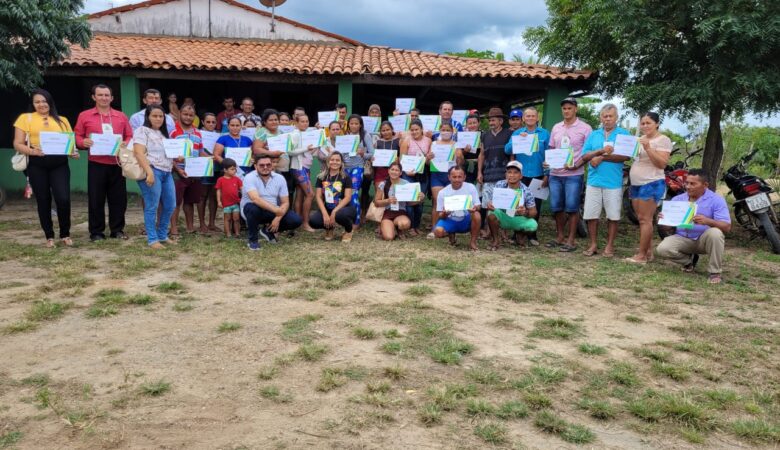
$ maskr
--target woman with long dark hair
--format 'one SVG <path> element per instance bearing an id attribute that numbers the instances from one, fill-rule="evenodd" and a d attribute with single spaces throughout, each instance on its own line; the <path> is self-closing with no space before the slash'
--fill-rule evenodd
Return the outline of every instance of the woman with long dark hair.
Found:
<path id="1" fill-rule="evenodd" d="M 54 100 L 48 91 L 38 88 L 32 92 L 32 112 L 21 114 L 14 124 L 15 130 L 13 143 L 15 151 L 28 155 L 27 175 L 37 202 L 37 209 L 40 223 L 46 237 L 46 247 L 55 247 L 54 232 L 51 207 L 52 197 L 55 201 L 59 228 L 59 236 L 63 245 L 72 246 L 73 242 L 70 236 L 70 171 L 68 163 L 68 155 L 45 155 L 40 146 L 40 132 L 73 132 L 67 118 L 59 116 Z M 78 159 L 78 153 L 75 149 L 69 156 Z"/>
<path id="2" fill-rule="evenodd" d="M 346 155 L 345 160 L 345 167 L 346 171 L 350 176 L 352 184 L 352 201 L 356 210 L 355 227 L 357 231 L 361 222 L 361 205 L 360 190 L 362 186 L 365 162 L 371 159 L 373 155 L 373 143 L 371 135 L 365 130 L 363 120 L 361 116 L 357 114 L 353 114 L 348 117 L 347 124 L 346 135 L 358 135 L 358 147 L 355 155 Z"/>
<path id="3" fill-rule="evenodd" d="M 151 248 L 156 250 L 165 248 L 164 244 L 177 244 L 168 238 L 170 220 L 176 206 L 176 198 L 174 182 L 172 172 L 174 160 L 166 156 L 164 148 L 163 139 L 169 138 L 169 133 L 167 129 L 164 109 L 159 105 L 150 105 L 146 107 L 144 125 L 135 130 L 133 139 L 134 145 L 134 152 L 139 164 L 145 170 L 146 178 L 137 182 L 144 200 L 144 222 L 148 244 Z M 159 219 L 157 217 L 157 210 L 160 205 L 162 208 Z"/>

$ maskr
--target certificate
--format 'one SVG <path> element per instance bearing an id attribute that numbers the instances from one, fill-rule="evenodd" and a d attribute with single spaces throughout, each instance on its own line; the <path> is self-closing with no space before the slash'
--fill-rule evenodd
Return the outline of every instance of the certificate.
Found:
<path id="1" fill-rule="evenodd" d="M 339 135 L 341 136 L 336 136 L 335 151 L 352 156 L 356 156 L 359 142 L 359 138 L 358 135 Z"/>
<path id="2" fill-rule="evenodd" d="M 630 135 L 624 135 L 620 134 L 615 136 L 614 143 L 614 150 L 613 154 L 632 158 L 636 158 L 639 154 L 640 146 L 639 140 L 637 137 Z"/>
<path id="3" fill-rule="evenodd" d="M 200 130 L 202 141 L 203 148 L 209 152 L 209 153 L 213 153 L 216 142 L 221 135 L 220 133 L 203 130 Z"/>
<path id="4" fill-rule="evenodd" d="M 93 142 L 93 144 L 90 148 L 90 156 L 117 156 L 121 142 L 122 135 L 114 134 L 107 134 L 91 133 L 90 138 Z"/>
<path id="5" fill-rule="evenodd" d="M 40 148 L 45 155 L 72 155 L 75 151 L 75 136 L 73 132 L 40 132 Z"/>
<path id="6" fill-rule="evenodd" d="M 406 183 L 404 184 L 398 184 L 394 185 L 394 190 L 396 199 L 400 202 L 415 202 L 419 201 L 419 197 L 421 190 L 420 183 Z M 389 180 L 385 181 L 389 183 Z"/>
<path id="7" fill-rule="evenodd" d="M 467 145 L 471 145 L 471 149 L 470 153 L 476 153 L 480 143 L 481 136 L 481 132 L 472 132 L 462 131 L 457 133 L 457 141 L 455 145 L 456 148 L 464 149 Z"/>
<path id="8" fill-rule="evenodd" d="M 296 131 L 296 129 L 294 126 L 290 125 L 279 125 L 278 128 L 279 132 L 282 133 L 290 133 Z"/>
<path id="9" fill-rule="evenodd" d="M 319 126 L 323 128 L 328 128 L 330 123 L 336 121 L 338 116 L 336 111 L 322 111 L 317 113 Z"/>
<path id="10" fill-rule="evenodd" d="M 373 167 L 389 167 L 391 163 L 397 160 L 398 151 L 394 150 L 386 150 L 378 149 L 374 151 L 374 156 Z"/>
<path id="11" fill-rule="evenodd" d="M 410 114 L 411 109 L 415 108 L 416 104 L 416 100 L 413 98 L 396 98 L 395 103 L 395 109 L 401 114 Z"/>
<path id="12" fill-rule="evenodd" d="M 560 169 L 564 168 L 567 164 L 572 166 L 573 162 L 573 150 L 570 148 L 565 148 L 563 149 L 547 149 L 545 152 L 545 161 L 549 165 L 551 169 Z"/>
<path id="13" fill-rule="evenodd" d="M 213 157 L 194 157 L 185 159 L 185 171 L 188 177 L 208 177 L 213 176 Z"/>
<path id="14" fill-rule="evenodd" d="M 453 145 L 449 144 L 432 144 L 431 151 L 434 155 L 430 167 L 432 172 L 448 172 L 450 167 L 455 166 L 455 149 Z"/>
<path id="15" fill-rule="evenodd" d="M 166 157 L 171 159 L 184 158 L 190 158 L 192 155 L 193 145 L 191 140 L 184 138 L 186 139 L 163 139 L 164 150 Z"/>
<path id="16" fill-rule="evenodd" d="M 401 162 L 402 168 L 404 172 L 410 172 L 423 173 L 424 169 L 425 158 L 422 156 L 402 155 Z"/>
<path id="17" fill-rule="evenodd" d="M 379 133 L 381 121 L 381 118 L 377 117 L 367 116 L 362 116 L 363 121 L 364 125 L 364 129 L 370 133 Z"/>
<path id="18" fill-rule="evenodd" d="M 287 153 L 292 150 L 292 135 L 288 133 L 275 136 L 267 136 L 267 149 L 270 151 L 278 151 Z"/>
<path id="19" fill-rule="evenodd" d="M 452 195 L 444 198 L 444 210 L 449 212 L 460 211 L 466 211 L 472 209 L 473 203 L 471 195 Z"/>
<path id="20" fill-rule="evenodd" d="M 539 179 L 533 178 L 528 188 L 528 194 L 536 198 L 543 200 L 547 199 L 549 196 L 549 187 L 542 187 L 543 182 Z"/>
<path id="21" fill-rule="evenodd" d="M 512 154 L 521 154 L 529 156 L 538 151 L 538 145 L 539 143 L 537 134 L 527 134 L 526 136 L 516 135 L 511 136 L 512 148 Z"/>
<path id="22" fill-rule="evenodd" d="M 494 208 L 498 209 L 514 211 L 524 204 L 524 189 L 499 188 L 495 188 L 492 195 L 492 203 Z"/>
<path id="23" fill-rule="evenodd" d="M 256 128 L 252 127 L 249 128 L 241 129 L 240 134 L 242 136 L 244 136 L 254 141 L 255 139 L 256 132 Z"/>
<path id="24" fill-rule="evenodd" d="M 419 118 L 422 123 L 424 131 L 431 131 L 435 132 L 439 131 L 441 124 L 441 117 L 438 115 L 420 115 Z"/>
<path id="25" fill-rule="evenodd" d="M 317 147 L 321 147 L 325 145 L 325 135 L 324 130 L 315 128 L 301 132 L 301 143 L 302 147 L 308 149 L 309 146 Z"/>
<path id="26" fill-rule="evenodd" d="M 411 116 L 407 114 L 393 116 L 388 119 L 392 125 L 395 132 L 408 131 L 410 124 L 411 120 Z"/>
<path id="27" fill-rule="evenodd" d="M 696 203 L 684 201 L 664 201 L 662 204 L 662 212 L 663 218 L 659 219 L 658 225 L 682 228 L 693 228 L 693 217 L 696 215 L 697 207 Z"/>
<path id="28" fill-rule="evenodd" d="M 229 158 L 235 161 L 238 166 L 243 167 L 247 167 L 251 166 L 252 152 L 250 147 L 239 147 L 233 148 L 225 147 L 224 150 L 223 158 Z"/>
<path id="29" fill-rule="evenodd" d="M 464 124 L 466 119 L 468 116 L 468 110 L 453 110 L 452 116 L 452 120 L 458 122 L 462 124 Z"/>

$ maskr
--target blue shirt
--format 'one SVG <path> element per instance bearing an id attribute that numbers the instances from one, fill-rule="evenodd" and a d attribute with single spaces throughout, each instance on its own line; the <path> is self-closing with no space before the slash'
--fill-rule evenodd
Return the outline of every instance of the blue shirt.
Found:
<path id="1" fill-rule="evenodd" d="M 588 175 L 587 178 L 587 185 L 607 189 L 617 189 L 622 188 L 623 172 L 624 162 L 612 162 L 604 161 L 596 167 L 587 164 Z M 603 148 L 605 142 L 614 142 L 615 136 L 621 134 L 630 135 L 630 131 L 617 127 L 605 137 L 605 132 L 603 128 L 595 129 L 588 137 L 583 147 L 583 155 Z"/>
<path id="2" fill-rule="evenodd" d="M 252 148 L 252 140 L 245 136 L 241 136 L 237 139 L 228 134 L 224 134 L 217 139 L 216 143 L 222 145 L 226 148 Z M 246 174 L 255 169 L 250 166 L 239 166 L 245 174 Z M 223 152 L 223 159 L 224 157 L 224 150 Z"/>
<path id="3" fill-rule="evenodd" d="M 523 166 L 523 177 L 538 177 L 546 174 L 542 165 L 545 159 L 545 150 L 549 147 L 550 137 L 550 133 L 545 129 L 537 126 L 532 133 L 528 131 L 527 127 L 523 127 L 515 131 L 512 135 L 519 135 L 523 133 L 538 134 L 539 145 L 538 150 L 531 155 L 519 154 L 514 155 L 516 160 L 520 162 Z M 505 152 L 508 156 L 512 154 L 512 142 L 510 137 L 510 141 L 505 145 Z"/>
<path id="4" fill-rule="evenodd" d="M 446 121 L 442 118 L 442 124 L 446 123 L 450 123 L 453 127 L 454 137 L 453 135 L 453 140 L 457 141 L 457 131 L 463 131 L 463 125 L 459 122 L 453 119 Z M 432 134 L 432 142 L 438 140 L 440 132 L 437 131 Z"/>

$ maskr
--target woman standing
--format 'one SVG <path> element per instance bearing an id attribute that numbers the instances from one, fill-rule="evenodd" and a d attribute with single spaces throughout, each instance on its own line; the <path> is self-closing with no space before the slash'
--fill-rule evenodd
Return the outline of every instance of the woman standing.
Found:
<path id="1" fill-rule="evenodd" d="M 665 168 L 671 155 L 672 145 L 671 139 L 659 132 L 660 118 L 658 114 L 653 112 L 647 112 L 640 118 L 640 129 L 642 133 L 640 140 L 641 149 L 630 170 L 630 195 L 633 207 L 639 219 L 640 238 L 638 253 L 625 260 L 633 263 L 644 264 L 653 259 L 653 251 L 651 247 L 653 230 L 653 219 L 658 205 L 665 196 Z"/>
<path id="2" fill-rule="evenodd" d="M 394 130 L 392 124 L 388 121 L 381 122 L 379 136 L 376 141 L 375 150 L 392 150 L 396 152 L 396 161 L 398 158 L 398 153 L 400 150 L 400 138 L 394 137 Z M 388 173 L 389 167 L 374 167 L 374 183 L 376 189 L 384 181 L 388 178 Z"/>
<path id="3" fill-rule="evenodd" d="M 148 244 L 151 248 L 156 250 L 165 248 L 164 244 L 175 244 L 168 236 L 170 220 L 176 205 L 176 196 L 172 172 L 174 160 L 165 155 L 163 140 L 169 138 L 169 134 L 165 121 L 165 112 L 160 105 L 150 105 L 146 108 L 144 125 L 135 130 L 133 138 L 135 156 L 146 174 L 146 179 L 137 181 L 144 200 L 144 222 Z M 162 208 L 158 222 L 157 209 L 161 206 Z"/>
<path id="4" fill-rule="evenodd" d="M 363 118 L 355 113 L 348 117 L 346 135 L 358 135 L 358 146 L 356 155 L 347 157 L 345 162 L 346 170 L 350 176 L 352 184 L 352 201 L 356 210 L 355 227 L 355 231 L 359 230 L 359 225 L 363 216 L 361 209 L 360 189 L 362 184 L 365 162 L 370 160 L 373 155 L 372 137 L 364 128 Z"/>
<path id="5" fill-rule="evenodd" d="M 264 109 L 262 116 L 262 122 L 264 126 L 256 130 L 255 139 L 253 146 L 253 150 L 255 157 L 262 155 L 266 155 L 272 158 L 276 162 L 276 166 L 275 170 L 285 178 L 287 184 L 290 204 L 293 205 L 295 189 L 295 181 L 290 170 L 290 157 L 285 151 L 272 151 L 267 148 L 267 139 L 282 134 L 279 128 L 280 123 L 279 114 L 276 109 Z"/>
<path id="6" fill-rule="evenodd" d="M 53 98 L 47 90 L 37 89 L 32 94 L 33 112 L 20 115 L 14 124 L 15 130 L 13 145 L 17 152 L 28 155 L 27 175 L 36 199 L 39 221 L 44 232 L 46 240 L 46 247 L 51 248 L 55 247 L 51 205 L 53 197 L 56 205 L 60 240 L 66 246 L 72 246 L 73 242 L 70 236 L 70 173 L 67 155 L 45 155 L 40 147 L 40 132 L 73 132 L 67 118 L 59 116 Z M 70 157 L 79 158 L 78 152 L 74 150 Z"/>
<path id="7" fill-rule="evenodd" d="M 216 190 L 214 188 L 217 179 L 222 176 L 222 169 L 220 165 L 215 162 L 214 167 L 214 176 L 201 178 L 201 183 L 205 189 L 204 196 L 198 206 L 198 213 L 201 218 L 205 216 L 205 212 L 207 205 L 209 210 L 208 227 L 208 231 L 215 232 L 223 231 L 216 227 L 215 223 L 217 208 Z M 208 112 L 204 114 L 202 123 L 203 125 L 202 130 L 212 132 L 216 132 L 217 121 L 215 113 Z M 213 151 L 211 152 L 204 146 L 203 150 L 209 156 L 213 156 Z"/>
<path id="8" fill-rule="evenodd" d="M 432 157 L 430 151 L 431 139 L 425 136 L 423 130 L 421 120 L 411 120 L 408 137 L 402 140 L 400 146 L 400 155 L 420 156 L 424 157 L 428 162 Z M 407 213 L 411 220 L 411 228 L 410 235 L 415 236 L 419 235 L 423 210 L 422 204 L 419 204 L 411 206 L 407 206 Z M 428 186 L 428 174 L 424 171 L 420 173 L 413 171 L 409 171 L 402 175 L 405 180 L 412 182 L 419 182 L 421 186 L 421 192 L 427 192 Z M 427 167 L 426 163 L 423 167 Z"/>
<path id="9" fill-rule="evenodd" d="M 395 194 L 395 189 L 397 185 L 402 185 L 409 182 L 401 178 L 402 172 L 402 167 L 399 161 L 395 161 L 388 168 L 388 178 L 380 183 L 376 190 L 374 204 L 378 207 L 384 207 L 385 209 L 380 225 L 381 235 L 382 239 L 388 241 L 395 239 L 397 229 L 399 237 L 403 238 L 406 230 L 410 229 L 411 225 L 411 221 L 407 212 L 408 205 L 417 204 L 425 199 L 424 195 L 421 191 L 418 196 L 418 201 L 414 202 L 402 202 L 397 200 Z"/>
<path id="10" fill-rule="evenodd" d="M 292 174 L 295 180 L 297 192 L 295 196 L 294 209 L 303 219 L 302 230 L 309 232 L 316 231 L 309 225 L 309 217 L 314 196 L 314 192 L 311 185 L 311 168 L 313 161 L 313 154 L 319 153 L 319 147 L 315 147 L 310 144 L 307 148 L 303 148 L 302 135 L 309 127 L 309 120 L 307 114 L 299 114 L 296 119 L 297 132 L 293 133 L 293 149 L 290 153 L 290 166 Z"/>
<path id="11" fill-rule="evenodd" d="M 237 117 L 231 117 L 228 121 L 228 125 L 229 134 L 223 135 L 219 137 L 214 146 L 214 159 L 216 163 L 221 164 L 224 158 L 225 148 L 252 148 L 252 140 L 249 138 L 240 134 L 242 127 L 241 120 Z M 243 174 L 249 173 L 255 169 L 251 166 L 240 166 L 242 174 L 239 178 L 243 178 Z"/>
<path id="12" fill-rule="evenodd" d="M 430 178 L 431 193 L 434 203 L 438 197 L 438 193 L 449 184 L 448 172 L 437 172 L 431 171 Z M 455 143 L 453 139 L 454 133 L 454 129 L 451 123 L 446 122 L 441 124 L 439 133 L 439 137 L 435 144 L 454 147 Z M 450 163 L 450 166 L 457 165 L 462 165 L 463 159 L 463 155 L 461 149 L 456 149 L 456 160 Z M 431 229 L 433 229 L 438 220 L 438 213 L 435 203 L 432 208 L 432 222 Z M 428 239 L 436 239 L 432 230 L 427 236 Z M 429 162 L 434 156 L 431 151 L 428 156 Z"/>
<path id="13" fill-rule="evenodd" d="M 354 221 L 356 216 L 356 210 L 352 203 L 353 193 L 351 180 L 345 170 L 344 159 L 342 153 L 334 152 L 328 158 L 327 167 L 318 175 L 316 183 L 316 193 L 317 211 L 313 211 L 309 218 L 310 225 L 316 229 L 325 229 L 325 240 L 332 240 L 334 228 L 338 224 L 344 227 L 343 242 L 351 242 Z"/>

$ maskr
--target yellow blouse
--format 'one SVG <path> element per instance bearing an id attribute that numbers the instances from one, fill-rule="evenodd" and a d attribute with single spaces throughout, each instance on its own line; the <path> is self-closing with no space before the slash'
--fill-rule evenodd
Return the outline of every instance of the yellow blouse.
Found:
<path id="1" fill-rule="evenodd" d="M 14 124 L 15 127 L 23 131 L 29 135 L 29 144 L 33 146 L 40 146 L 39 132 L 73 132 L 68 120 L 63 116 L 59 116 L 62 121 L 62 126 L 51 116 L 44 117 L 37 112 L 21 114 Z"/>

